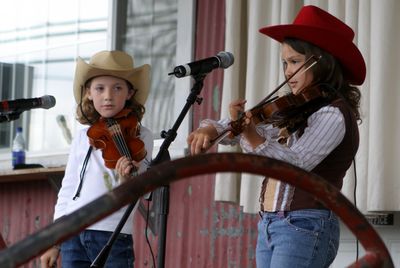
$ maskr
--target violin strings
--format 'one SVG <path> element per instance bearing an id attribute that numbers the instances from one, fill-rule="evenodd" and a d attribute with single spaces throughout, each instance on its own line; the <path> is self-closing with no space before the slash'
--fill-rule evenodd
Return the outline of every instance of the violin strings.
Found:
<path id="1" fill-rule="evenodd" d="M 120 126 L 117 122 L 116 120 L 108 118 L 106 121 L 107 126 L 115 145 L 116 145 L 117 149 L 121 156 L 125 156 L 127 157 L 129 161 L 133 161 L 131 156 L 130 151 L 123 136 L 123 134 Z M 136 176 L 138 175 L 138 171 L 136 167 L 134 166 L 131 173 L 132 176 Z"/>
<path id="2" fill-rule="evenodd" d="M 122 131 L 118 123 L 113 119 L 107 119 L 108 124 L 108 128 L 119 152 L 122 156 L 126 156 L 130 161 L 132 158 L 130 152 L 124 138 L 122 134 Z"/>
<path id="3" fill-rule="evenodd" d="M 118 129 L 114 121 L 110 119 L 108 119 L 109 123 L 110 123 L 108 126 L 109 131 L 112 136 L 112 138 L 118 150 L 121 155 L 125 155 L 124 149 L 123 148 L 123 144 L 118 134 Z"/>
<path id="4" fill-rule="evenodd" d="M 123 152 L 123 155 L 127 157 L 130 161 L 132 159 L 130 153 L 129 149 L 127 145 L 123 136 L 122 131 L 119 124 L 116 123 L 115 125 L 116 133 L 117 134 L 116 137 L 117 138 Z"/>

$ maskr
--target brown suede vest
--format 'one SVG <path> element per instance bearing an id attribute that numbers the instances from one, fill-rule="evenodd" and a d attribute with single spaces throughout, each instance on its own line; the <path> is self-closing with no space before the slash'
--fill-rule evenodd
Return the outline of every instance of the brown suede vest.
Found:
<path id="1" fill-rule="evenodd" d="M 338 108 L 344 116 L 346 132 L 343 139 L 339 145 L 320 163 L 310 172 L 312 172 L 320 176 L 339 189 L 342 187 L 344 177 L 351 164 L 358 149 L 359 143 L 359 135 L 357 121 L 347 104 L 343 100 L 339 99 L 331 103 L 331 105 Z M 292 192 L 290 207 L 288 210 L 294 210 L 312 208 L 323 208 L 325 207 L 310 194 L 298 188 L 294 188 L 294 192 Z M 263 185 L 260 198 L 261 206 L 261 210 L 264 210 L 263 205 L 266 191 L 267 181 L 269 179 L 265 179 Z"/>

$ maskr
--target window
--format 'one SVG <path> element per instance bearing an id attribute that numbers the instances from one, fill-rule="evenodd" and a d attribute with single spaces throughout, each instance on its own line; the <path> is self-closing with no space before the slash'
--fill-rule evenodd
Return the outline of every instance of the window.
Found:
<path id="1" fill-rule="evenodd" d="M 193 31 L 195 17 L 194 12 L 194 1 L 182 0 L 159 0 L 155 1 L 137 0 L 129 0 L 127 6 L 126 29 L 122 39 L 122 49 L 135 56 L 135 64 L 149 63 L 152 67 L 152 74 L 150 95 L 146 103 L 146 113 L 143 119 L 143 124 L 152 130 L 155 139 L 160 139 L 160 134 L 163 130 L 167 131 L 172 128 L 186 102 L 187 95 L 189 95 L 192 81 L 189 77 L 179 80 L 172 76 L 168 76 L 175 66 L 188 62 L 193 56 L 193 46 L 194 42 Z M 171 146 L 171 150 L 177 150 L 174 154 L 183 155 L 183 150 L 186 146 L 186 138 L 189 128 L 188 113 L 178 130 L 178 136 Z"/>
<path id="2" fill-rule="evenodd" d="M 134 56 L 135 67 L 146 63 L 152 64 L 152 86 L 150 95 L 146 104 L 146 113 L 142 123 L 153 131 L 156 139 L 160 139 L 160 132 L 171 128 L 184 105 L 191 86 L 190 78 L 178 80 L 167 74 L 178 64 L 186 63 L 192 58 L 193 50 L 194 0 L 159 0 L 155 1 L 137 0 L 47 0 L 27 1 L 17 0 L 4 2 L 0 11 L 0 63 L 4 66 L 20 66 L 25 71 L 17 73 L 19 77 L 24 77 L 22 86 L 7 80 L 0 80 L 3 83 L 11 83 L 6 92 L 2 91 L 1 100 L 13 100 L 21 98 L 33 98 L 49 95 L 55 96 L 56 106 L 49 109 L 34 109 L 22 113 L 20 119 L 0 124 L 0 168 L 11 166 L 10 155 L 10 146 L 16 126 L 23 126 L 28 147 L 27 163 L 40 163 L 46 166 L 61 165 L 55 156 L 62 155 L 61 162 L 65 164 L 69 144 L 57 119 L 63 116 L 72 134 L 81 126 L 75 119 L 75 102 L 72 91 L 75 63 L 78 56 L 86 60 L 96 52 L 106 49 L 122 49 Z M 188 130 L 188 115 L 179 129 L 178 136 L 171 147 L 178 147 L 180 152 L 186 145 L 185 141 Z M 117 3 L 125 8 L 115 9 Z"/>
<path id="3" fill-rule="evenodd" d="M 1 100 L 13 100 L 21 98 L 34 98 L 46 95 L 51 95 L 55 97 L 57 104 L 49 110 L 41 109 L 34 109 L 21 113 L 20 118 L 7 123 L 1 123 L 0 130 L 0 160 L 10 160 L 10 146 L 16 126 L 23 126 L 28 148 L 28 156 L 53 154 L 55 152 L 67 152 L 69 145 L 57 120 L 62 115 L 66 120 L 66 125 L 70 128 L 72 133 L 79 126 L 75 119 L 75 103 L 72 92 L 72 85 L 76 58 L 79 56 L 86 59 L 96 52 L 107 48 L 107 42 L 109 10 L 109 0 L 87 0 L 83 1 L 75 0 L 46 0 L 28 1 L 17 0 L 4 2 L 0 11 L 0 55 L 2 92 Z"/>
<path id="4" fill-rule="evenodd" d="M 25 90 L 27 95 L 30 95 L 32 90 L 33 68 L 19 63 L 14 64 L 4 63 L 0 63 L 0 83 L 1 89 L 0 96 L 3 101 L 11 98 L 9 97 L 13 95 L 17 98 L 21 98 L 24 96 Z M 6 148 L 11 146 L 11 140 L 15 131 L 15 128 L 12 128 L 10 121 L 16 120 L 20 118 L 21 112 L 19 111 L 5 111 L 0 114 L 0 148 Z M 26 124 L 21 123 L 20 125 L 26 129 Z M 13 90 L 17 88 L 25 89 L 18 91 Z"/>

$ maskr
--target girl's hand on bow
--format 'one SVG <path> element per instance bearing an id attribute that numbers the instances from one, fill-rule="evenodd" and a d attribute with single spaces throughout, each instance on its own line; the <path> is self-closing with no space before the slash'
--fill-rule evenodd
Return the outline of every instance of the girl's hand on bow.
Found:
<path id="1" fill-rule="evenodd" d="M 218 135 L 217 130 L 212 125 L 206 127 L 200 128 L 190 133 L 187 139 L 187 142 L 189 146 L 190 152 L 193 155 L 199 154 L 207 150 L 211 145 L 210 140 Z"/>

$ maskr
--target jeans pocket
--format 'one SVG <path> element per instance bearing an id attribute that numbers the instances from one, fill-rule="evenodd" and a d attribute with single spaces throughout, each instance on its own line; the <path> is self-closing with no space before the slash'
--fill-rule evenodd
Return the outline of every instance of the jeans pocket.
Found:
<path id="1" fill-rule="evenodd" d="M 323 222 L 321 218 L 309 217 L 302 217 L 290 215 L 289 216 L 285 218 L 285 221 L 288 225 L 290 227 L 296 230 L 296 231 L 303 232 L 314 235 L 318 235 L 318 233 L 322 230 L 322 226 Z"/>

